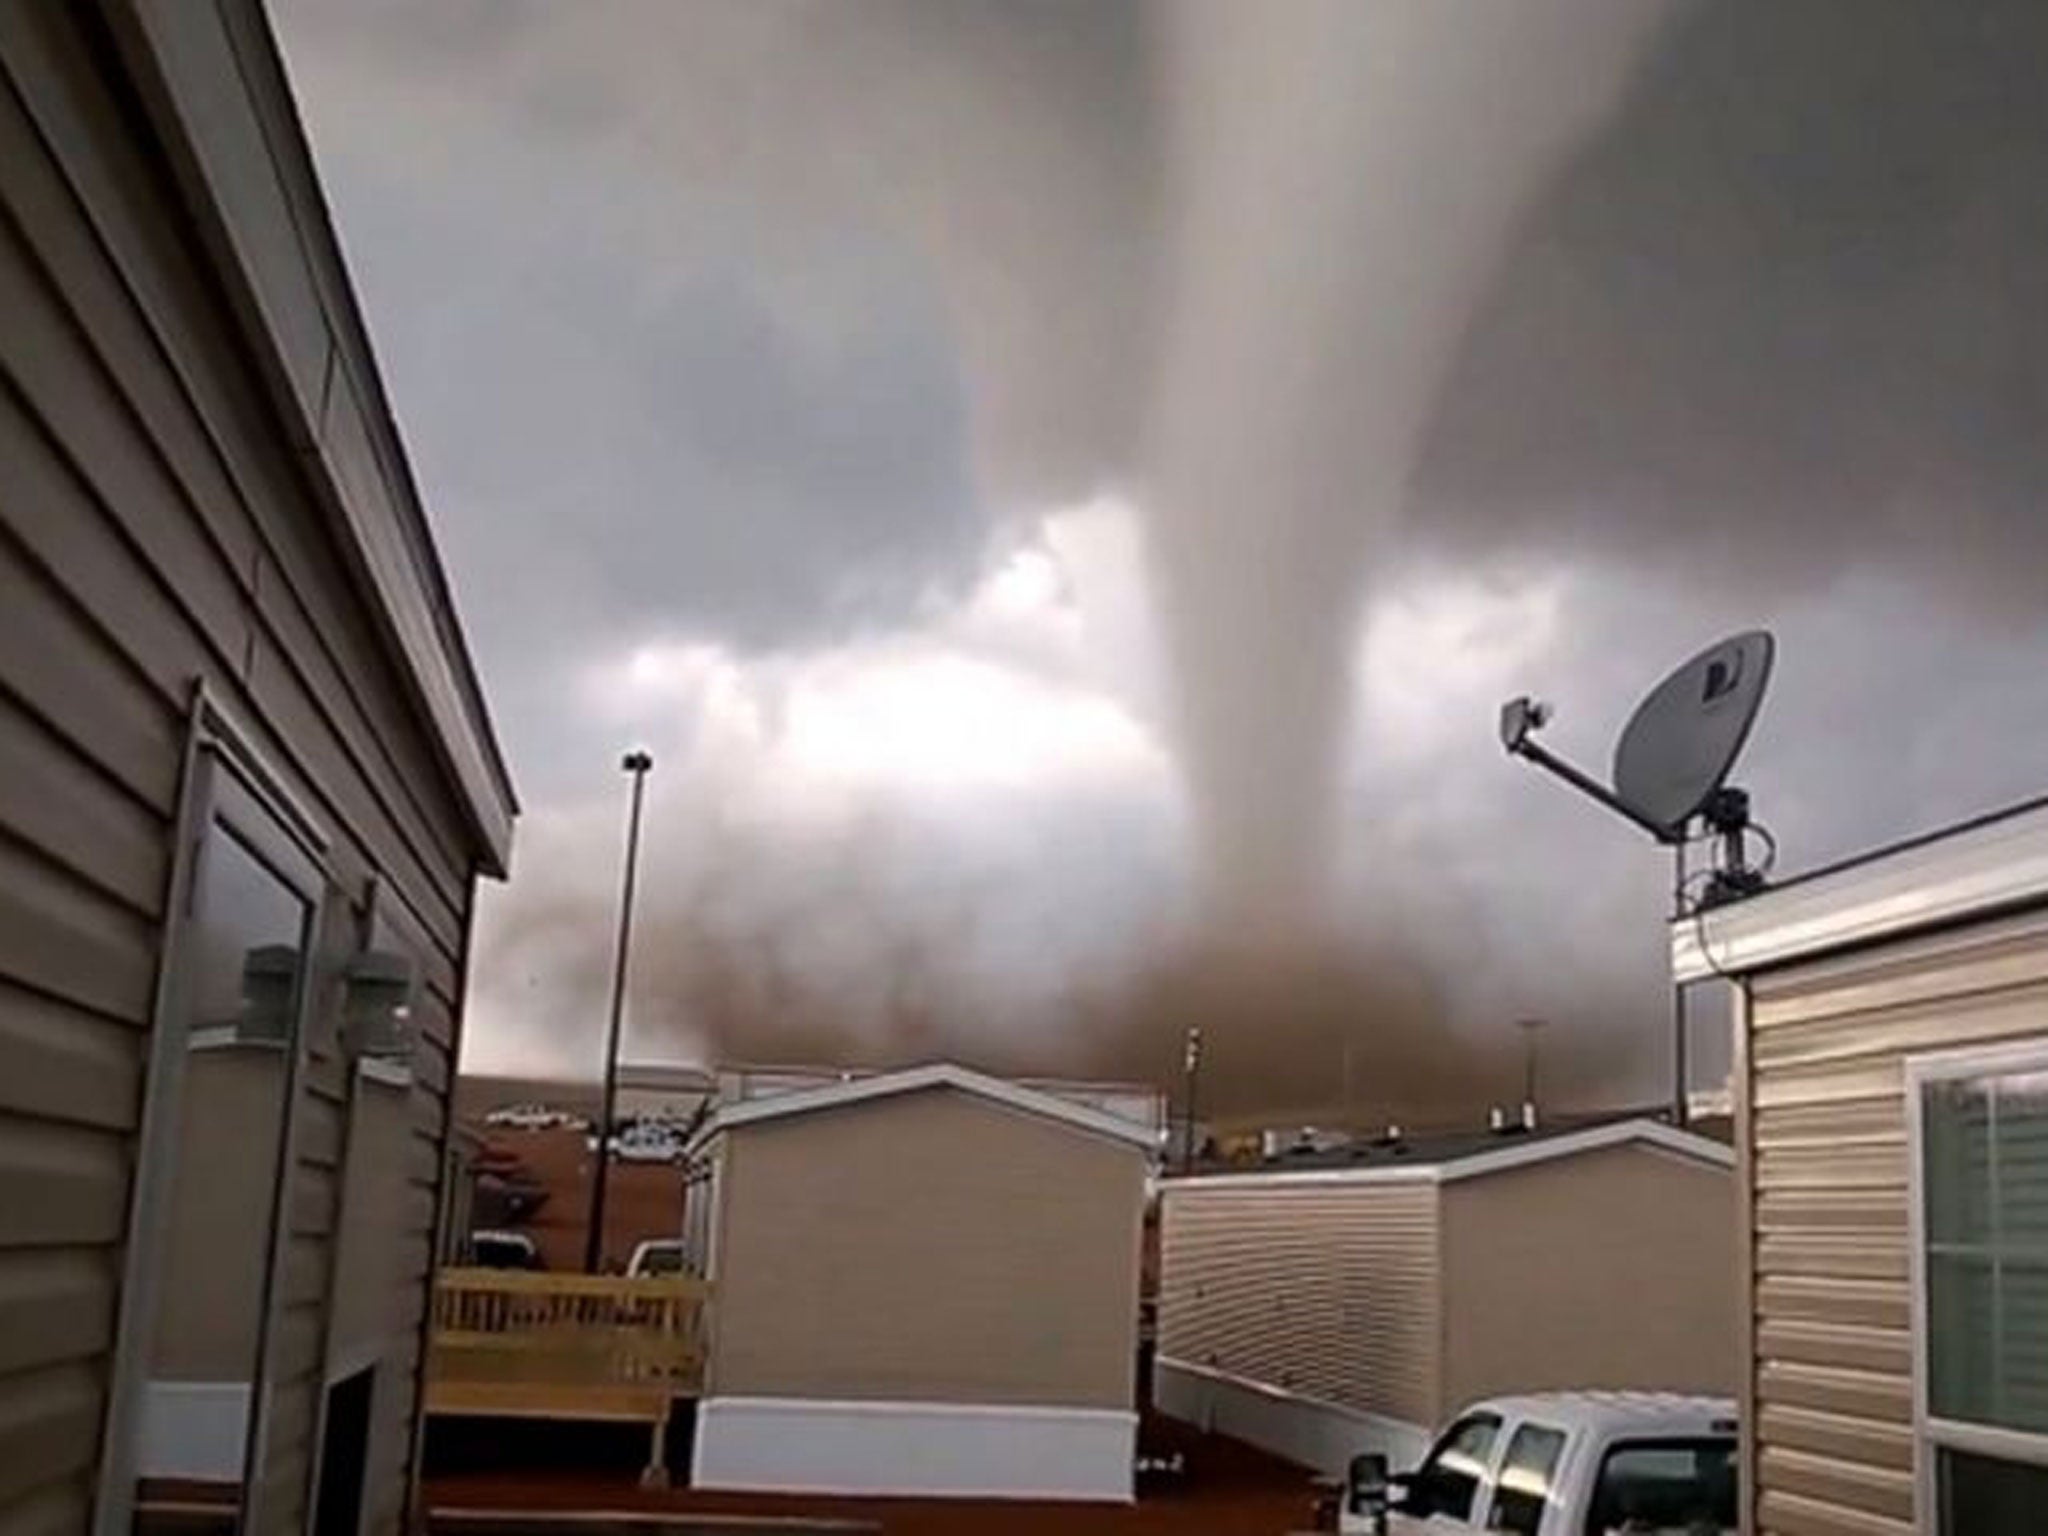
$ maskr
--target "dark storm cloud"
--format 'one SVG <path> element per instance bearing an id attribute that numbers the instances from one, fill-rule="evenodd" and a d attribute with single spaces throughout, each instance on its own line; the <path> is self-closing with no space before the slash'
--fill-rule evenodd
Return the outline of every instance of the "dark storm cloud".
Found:
<path id="1" fill-rule="evenodd" d="M 1724 0 L 1680 9 L 1604 127 L 1523 198 L 1507 247 L 1477 264 L 1439 352 L 1392 382 L 1414 392 L 1415 443 L 1357 429 L 1361 392 L 1385 387 L 1385 311 L 1411 299 L 1376 190 L 1387 177 L 1453 193 L 1491 173 L 1462 134 L 1532 62 L 1526 49 L 1485 52 L 1394 139 L 1344 140 L 1372 127 L 1369 61 L 1344 53 L 1354 6 L 1316 59 L 1312 7 L 1218 9 L 1248 44 L 1214 55 L 1252 145 L 1175 137 L 1157 9 L 1108 2 L 372 6 L 297 0 L 283 23 L 387 367 L 523 779 L 545 791 L 609 769 L 612 741 L 562 705 L 576 665 L 663 632 L 773 651 L 911 623 L 972 581 L 1016 504 L 1115 483 L 1210 490 L 1216 518 L 1180 555 L 1180 687 L 1205 698 L 1184 735 L 1252 869 L 1350 838 L 1359 875 L 1296 953 L 1174 948 L 1141 921 L 1127 975 L 1075 985 L 1065 1032 L 959 1028 L 984 994 L 961 984 L 946 850 L 924 843 L 873 918 L 860 985 L 799 941 L 844 888 L 806 858 L 723 844 L 702 866 L 793 882 L 781 896 L 679 879 L 662 979 L 644 1003 L 716 1019 L 715 1038 L 883 1056 L 970 1045 L 1001 1066 L 1170 1072 L 1181 1018 L 1250 1021 L 1218 1054 L 1222 1103 L 1307 1107 L 1349 1042 L 1380 1054 L 1374 1091 L 1343 1078 L 1350 1103 L 1438 1098 L 1444 1068 L 1484 1098 L 1512 1089 L 1515 1015 L 1550 1016 L 1545 1058 L 1578 1097 L 1641 1098 L 1661 1072 L 1664 861 L 1611 822 L 1501 759 L 1490 726 L 1499 696 L 1537 688 L 1560 699 L 1559 742 L 1597 769 L 1629 706 L 1660 670 L 1726 629 L 1770 622 L 1784 642 L 1778 687 L 1743 773 L 1796 868 L 2030 792 L 2048 755 L 2048 688 L 2037 585 L 2047 557 L 2048 10 L 2024 0 Z M 1345 733 L 1351 618 L 1436 581 L 1534 586 L 1562 572 L 1564 598 L 1547 634 L 1468 680 L 1424 657 L 1433 703 L 1423 722 L 1366 713 Z M 533 900 L 503 931 L 585 989 L 601 978 L 611 847 L 589 837 L 561 855 L 580 902 Z M 832 989 L 906 1001 L 895 1043 L 846 1027 Z M 1304 538 L 1267 522 L 1286 495 L 1313 503 Z M 1159 475 L 1162 437 L 1195 443 L 1177 477 Z M 1185 283 L 1186 261 L 1244 280 Z M 1288 158 L 1301 127 L 1321 172 Z M 1183 397 L 1160 432 L 1162 377 Z"/>
<path id="2" fill-rule="evenodd" d="M 1657 566 L 1691 568 L 1729 594 L 1826 582 L 1855 562 L 1879 561 L 1954 585 L 1958 602 L 1991 595 L 2038 617 L 2037 574 L 2048 557 L 2048 269 L 2048 9 L 2026 0 L 1940 5 L 1803 0 L 1703 5 L 1637 82 L 1629 103 L 1527 224 L 1444 392 L 1415 496 L 1419 536 L 1471 551 L 1584 548 Z"/>
<path id="3" fill-rule="evenodd" d="M 1127 453 L 1142 356 L 1146 112 L 1136 12 L 1092 3 L 670 4 L 436 4 L 294 0 L 280 23 L 375 331 L 512 747 L 530 792 L 567 784 L 585 744 L 563 738 L 561 697 L 576 666 L 648 635 L 702 636 L 752 650 L 810 646 L 915 620 L 962 592 L 1009 537 L 1020 500 L 1088 494 Z"/>
<path id="4" fill-rule="evenodd" d="M 712 632 L 749 647 L 809 641 L 901 615 L 932 590 L 955 589 L 980 569 L 990 519 L 978 507 L 967 464 L 965 404 L 949 337 L 910 279 L 849 249 L 841 260 L 860 273 L 845 309 L 808 325 L 772 269 L 747 270 L 716 248 L 673 272 L 546 225 L 524 229 L 513 250 L 482 250 L 490 231 L 519 226 L 518 209 L 459 198 L 452 206 L 392 187 L 356 186 L 340 172 L 342 200 L 371 210 L 354 227 L 358 258 L 399 376 L 418 381 L 406 392 L 418 454 L 462 577 L 493 594 L 478 606 L 477 626 L 486 645 L 539 639 L 530 622 L 536 608 L 581 628 Z"/>

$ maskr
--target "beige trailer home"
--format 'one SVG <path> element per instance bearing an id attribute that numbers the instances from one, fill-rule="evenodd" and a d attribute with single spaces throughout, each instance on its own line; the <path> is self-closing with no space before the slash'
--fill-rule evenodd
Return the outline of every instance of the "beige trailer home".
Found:
<path id="1" fill-rule="evenodd" d="M 1736 1323 L 1732 1155 L 1727 1145 L 1644 1118 L 1574 1129 L 1386 1142 L 1278 1165 L 1171 1178 L 1161 1185 L 1161 1292 L 1154 1395 L 1160 1410 L 1335 1474 L 1359 1451 L 1381 1451 L 1400 1467 L 1418 1462 L 1435 1427 L 1466 1401 L 1501 1393 L 1599 1387 L 1725 1392 L 1733 1388 Z"/>
<path id="2" fill-rule="evenodd" d="M 692 1478 L 699 1487 L 1116 1500 L 1131 1499 L 1141 1231 L 1154 1128 L 1046 1092 L 940 1064 L 723 1103 L 692 1148 L 705 1176 L 691 1191 L 707 1235 L 706 1269 L 715 1287 L 705 1394 L 698 1408 Z"/>
<path id="3" fill-rule="evenodd" d="M 1740 1362 L 1746 1531 L 1863 1536 L 2006 1536 L 2048 1529 L 2048 1090 L 2048 806 L 2034 805 L 1813 875 L 1673 927 L 1674 966 L 1682 981 L 1732 980 L 1737 999 L 1736 1114 L 1744 1300 Z"/>
<path id="4" fill-rule="evenodd" d="M 128 1532 L 171 1503 L 202 1528 L 393 1532 L 404 1521 L 414 1463 L 422 1334 L 450 1124 L 447 1102 L 476 877 L 504 869 L 514 807 L 268 27 L 255 0 L 82 0 L 0 7 L 0 1529 Z"/>

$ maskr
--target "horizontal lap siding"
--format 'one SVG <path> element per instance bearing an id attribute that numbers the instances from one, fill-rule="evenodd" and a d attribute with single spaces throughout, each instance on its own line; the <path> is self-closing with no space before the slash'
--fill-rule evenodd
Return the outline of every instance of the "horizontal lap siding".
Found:
<path id="1" fill-rule="evenodd" d="M 1443 1189 L 1446 1407 L 1508 1393 L 1581 1388 L 1637 1388 L 1730 1394 L 1740 1373 L 1736 1180 L 1730 1168 L 1639 1143 L 1593 1150 L 1451 1183 Z"/>
<path id="2" fill-rule="evenodd" d="M 708 1395 L 1129 1410 L 1134 1402 L 1144 1167 L 1140 1148 L 950 1089 L 932 1089 L 733 1127 L 726 1134 Z"/>
<path id="3" fill-rule="evenodd" d="M 136 566 L 109 527 L 85 518 L 89 498 L 33 413 L 15 366 L 52 317 L 46 294 L 38 295 L 19 229 L 0 217 L 0 310 L 10 317 L 0 344 L 0 1191 L 0 1525 L 54 1531 L 80 1529 L 97 1460 L 128 1191 L 128 1141 L 137 1121 L 182 733 L 181 711 L 153 670 L 197 650 L 175 623 L 131 612 Z M 10 98 L 0 91 L 0 187 L 11 187 L 19 172 Z M 77 590 L 52 576 L 59 562 L 76 575 Z M 137 661 L 123 639 L 149 647 L 149 662 Z"/>
<path id="4" fill-rule="evenodd" d="M 1752 983 L 1748 1053 L 1753 1201 L 1751 1217 L 1758 1529 L 1787 1536 L 1905 1536 L 1914 1517 L 1908 1135 L 1902 1064 L 1911 1056 L 2041 1034 L 2048 1019 L 2048 923 L 2025 919 L 1767 974 Z"/>
<path id="5" fill-rule="evenodd" d="M 1168 1187 L 1163 1195 L 1159 1355 L 1419 1425 L 1439 1418 L 1441 1310 L 1439 1204 L 1435 1185 L 1419 1181 L 1352 1185 Z"/>
<path id="6" fill-rule="evenodd" d="M 190 686 L 205 678 L 331 835 L 330 872 L 352 898 L 377 877 L 380 905 L 423 965 L 425 1028 L 403 1133 L 407 1145 L 443 1135 L 473 868 L 460 804 L 319 507 L 159 159 L 109 84 L 118 66 L 87 37 L 84 7 L 0 6 L 0 484 L 0 1190 L 0 1529 L 78 1529 L 98 1454 L 128 1187 L 127 1156 L 139 1111 Z M 298 1528 L 318 1416 L 342 1145 L 331 1038 L 312 1066 L 293 1171 L 278 1337 L 278 1426 L 266 1467 L 274 1529 Z M 376 1525 L 398 1507 L 416 1390 L 418 1291 L 431 1258 L 433 1189 L 410 1174 L 391 1219 L 400 1255 L 388 1287 L 393 1381 L 378 1393 Z"/>

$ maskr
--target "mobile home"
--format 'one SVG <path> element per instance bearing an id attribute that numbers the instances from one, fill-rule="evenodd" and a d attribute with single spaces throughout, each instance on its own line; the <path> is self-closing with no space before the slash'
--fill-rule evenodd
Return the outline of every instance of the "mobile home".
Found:
<path id="1" fill-rule="evenodd" d="M 0 1390 L 0 1528 L 52 1532 L 144 1529 L 162 1506 L 256 1532 L 400 1529 L 416 1462 L 421 1337 L 450 1137 L 449 1097 L 476 879 L 505 869 L 514 805 L 270 32 L 256 0 L 82 0 L 0 7 Z"/>
<path id="2" fill-rule="evenodd" d="M 698 1406 L 693 1479 L 698 1486 L 848 1493 L 945 1494 L 1127 1501 L 1132 1495 L 1141 1223 L 1156 1126 L 946 1063 L 728 1100 L 720 1105 L 693 1147 L 705 1177 L 691 1191 L 716 1291 L 704 1398 Z"/>
<path id="3" fill-rule="evenodd" d="M 1384 1141 L 1268 1166 L 1168 1178 L 1162 1185 L 1161 1291 L 1154 1399 L 1163 1411 L 1335 1474 L 1358 1452 L 1379 1451 L 1400 1467 L 1417 1463 L 1444 1416 L 1477 1397 L 1565 1388 L 1639 1388 L 1723 1393 L 1733 1385 L 1736 1318 L 1731 1152 L 1725 1144 L 1645 1118 L 1587 1127 Z"/>
<path id="4" fill-rule="evenodd" d="M 1738 1002 L 1735 1096 L 1743 1318 L 1738 1387 L 1743 1405 L 1745 1530 L 1991 1536 L 2040 1530 L 2048 1496 L 2048 805 L 2031 805 L 1834 868 L 1674 925 L 1675 973 L 1686 983 L 1731 982 Z"/>

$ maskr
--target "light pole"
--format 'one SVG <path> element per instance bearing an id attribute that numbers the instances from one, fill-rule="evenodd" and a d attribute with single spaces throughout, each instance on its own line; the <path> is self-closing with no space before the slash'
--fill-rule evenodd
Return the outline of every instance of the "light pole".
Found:
<path id="1" fill-rule="evenodd" d="M 1185 1083 L 1184 1122 L 1182 1141 L 1182 1173 L 1191 1171 L 1194 1159 L 1197 1094 L 1202 1046 L 1202 1032 L 1199 1026 L 1191 1026 L 1186 1033 L 1183 1062 Z"/>
<path id="2" fill-rule="evenodd" d="M 1537 1103 L 1538 1080 L 1539 1036 L 1547 1021 L 1537 1018 L 1523 1018 L 1516 1022 L 1524 1037 L 1524 1069 L 1523 1104 L 1533 1111 Z"/>
<path id="3" fill-rule="evenodd" d="M 598 1274 L 602 1256 L 604 1221 L 611 1150 L 610 1139 L 614 1119 L 624 1000 L 636 879 L 645 777 L 654 765 L 650 754 L 635 750 L 624 757 L 620 767 L 632 776 L 631 802 L 607 1034 L 601 1110 L 597 1127 L 595 1165 L 583 1269 L 589 1274 Z"/>

